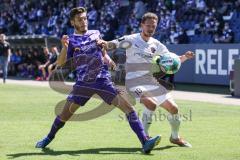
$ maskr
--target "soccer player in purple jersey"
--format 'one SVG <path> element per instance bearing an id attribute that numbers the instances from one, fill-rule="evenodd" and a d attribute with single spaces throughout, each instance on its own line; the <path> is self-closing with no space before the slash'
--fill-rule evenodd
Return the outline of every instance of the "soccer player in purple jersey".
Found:
<path id="1" fill-rule="evenodd" d="M 127 117 L 130 126 L 135 133 L 139 139 L 142 145 L 144 153 L 148 153 L 158 144 L 160 140 L 160 136 L 148 139 L 145 133 L 141 122 L 138 117 L 134 108 L 117 90 L 112 83 L 108 68 L 104 63 L 104 59 L 107 59 L 111 61 L 108 56 L 102 49 L 102 48 L 97 45 L 96 40 L 100 38 L 100 34 L 98 30 L 88 30 L 88 26 L 86 12 L 85 8 L 81 7 L 73 8 L 70 13 L 70 18 L 71 24 L 74 28 L 74 34 L 70 35 L 69 37 L 65 35 L 62 39 L 62 48 L 61 53 L 58 59 L 58 65 L 62 65 L 66 63 L 67 60 L 72 60 L 74 66 L 76 67 L 77 77 L 76 83 L 74 84 L 72 92 L 68 95 L 67 101 L 64 107 L 62 112 L 56 117 L 52 125 L 52 127 L 48 135 L 43 139 L 36 144 L 36 148 L 45 148 L 54 138 L 59 129 L 63 127 L 66 121 L 68 121 L 79 106 L 84 106 L 87 101 L 91 98 L 93 94 L 97 94 L 108 104 L 112 104 L 117 107 L 125 113 Z"/>

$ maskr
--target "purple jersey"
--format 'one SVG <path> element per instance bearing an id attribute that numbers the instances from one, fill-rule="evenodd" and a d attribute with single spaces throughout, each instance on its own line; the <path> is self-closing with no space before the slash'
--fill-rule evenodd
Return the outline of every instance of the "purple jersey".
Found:
<path id="1" fill-rule="evenodd" d="M 97 30 L 88 30 L 85 34 L 81 35 L 75 34 L 69 36 L 69 42 L 67 54 L 67 60 L 71 59 L 74 61 L 72 61 L 76 70 L 77 76 L 77 81 L 83 81 L 85 82 L 96 81 L 97 78 L 110 78 L 110 73 L 108 72 L 108 68 L 106 64 L 104 64 L 102 55 L 102 51 L 100 47 L 96 45 L 96 39 L 100 39 L 100 32 Z"/>

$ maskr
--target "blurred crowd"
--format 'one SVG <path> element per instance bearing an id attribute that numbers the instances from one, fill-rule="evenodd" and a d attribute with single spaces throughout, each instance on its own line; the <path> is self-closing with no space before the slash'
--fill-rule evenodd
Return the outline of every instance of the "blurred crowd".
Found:
<path id="1" fill-rule="evenodd" d="M 14 76 L 24 78 L 33 78 L 37 80 L 46 80 L 50 77 L 52 72 L 56 66 L 56 62 L 58 54 L 59 54 L 58 50 L 56 46 L 52 46 L 50 50 L 46 47 L 40 48 L 17 48 L 12 50 L 11 52 L 12 52 L 9 64 L 8 71 L 10 76 Z"/>
<path id="2" fill-rule="evenodd" d="M 101 31 L 103 39 L 108 40 L 119 37 L 125 34 L 134 33 L 139 31 L 139 24 L 141 17 L 145 12 L 150 11 L 157 13 L 160 19 L 155 37 L 164 43 L 168 44 L 189 43 L 229 43 L 240 42 L 240 0 L 43 0 L 39 1 L 35 0 L 1 0 L 0 9 L 0 32 L 5 33 L 7 35 L 28 35 L 39 34 L 52 35 L 60 37 L 64 34 L 68 34 L 73 32 L 68 19 L 68 14 L 71 8 L 77 6 L 85 6 L 88 10 L 89 25 L 90 29 L 98 29 Z"/>
<path id="3" fill-rule="evenodd" d="M 114 39 L 126 34 L 136 33 L 140 31 L 140 21 L 143 14 L 148 11 L 156 13 L 159 17 L 159 21 L 156 32 L 155 37 L 163 43 L 168 44 L 206 43 L 236 43 L 240 42 L 240 0 L 43 0 L 39 1 L 35 0 L 0 0 L 0 32 L 8 35 L 48 35 L 60 37 L 64 34 L 69 34 L 74 31 L 70 24 L 68 15 L 71 8 L 78 6 L 82 6 L 86 7 L 88 11 L 89 29 L 97 29 L 101 32 L 103 39 L 108 40 Z M 55 66 L 58 52 L 56 46 L 52 46 L 49 50 L 46 48 L 36 48 L 32 47 L 24 48 L 13 48 L 11 59 L 9 66 L 9 75 L 17 76 L 21 77 L 34 78 L 38 80 L 47 80 Z M 118 64 L 117 67 L 117 72 L 123 70 L 125 57 L 118 53 L 125 52 L 120 50 L 113 54 Z M 117 79 L 122 79 L 123 74 L 116 74 Z"/>

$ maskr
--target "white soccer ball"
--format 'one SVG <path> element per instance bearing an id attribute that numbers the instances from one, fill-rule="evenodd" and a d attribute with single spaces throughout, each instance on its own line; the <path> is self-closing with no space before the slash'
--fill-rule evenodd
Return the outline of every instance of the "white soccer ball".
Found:
<path id="1" fill-rule="evenodd" d="M 157 72 L 161 71 L 167 74 L 174 74 L 178 72 L 181 66 L 181 61 L 178 55 L 177 55 L 173 53 L 170 52 L 168 53 L 154 57 L 153 60 L 153 72 Z"/>

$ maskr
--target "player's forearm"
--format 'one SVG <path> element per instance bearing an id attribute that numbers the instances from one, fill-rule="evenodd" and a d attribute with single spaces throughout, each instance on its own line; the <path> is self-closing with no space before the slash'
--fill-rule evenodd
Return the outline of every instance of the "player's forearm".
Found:
<path id="1" fill-rule="evenodd" d="M 104 57 L 104 62 L 109 65 L 112 61 L 112 60 L 108 54 L 105 54 Z"/>
<path id="2" fill-rule="evenodd" d="M 179 56 L 182 64 L 184 62 L 187 60 L 191 59 L 195 56 L 194 52 L 190 51 L 185 52 L 182 56 Z"/>
<path id="3" fill-rule="evenodd" d="M 184 62 L 189 59 L 184 55 L 183 55 L 179 56 L 179 57 L 181 61 L 182 64 Z"/>
<path id="4" fill-rule="evenodd" d="M 67 49 L 66 47 L 63 47 L 61 51 L 59 57 L 58 55 L 57 64 L 59 66 L 63 66 L 61 65 L 65 64 L 66 61 Z"/>
<path id="5" fill-rule="evenodd" d="M 113 50 L 117 48 L 117 46 L 114 42 L 110 41 L 108 41 L 107 44 L 107 50 Z"/>
<path id="6" fill-rule="evenodd" d="M 101 46 L 102 48 L 109 51 L 109 50 L 113 50 L 117 48 L 117 45 L 112 41 L 106 41 L 101 39 L 97 39 L 97 41 L 96 39 L 97 45 Z"/>
<path id="7" fill-rule="evenodd" d="M 105 53 L 103 59 L 104 63 L 111 67 L 114 71 L 116 67 L 116 65 L 114 61 L 113 61 L 107 53 Z"/>

